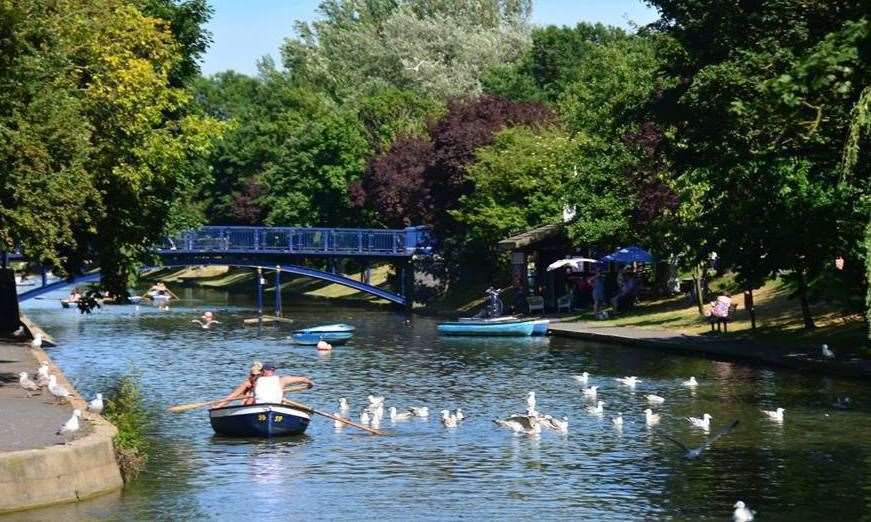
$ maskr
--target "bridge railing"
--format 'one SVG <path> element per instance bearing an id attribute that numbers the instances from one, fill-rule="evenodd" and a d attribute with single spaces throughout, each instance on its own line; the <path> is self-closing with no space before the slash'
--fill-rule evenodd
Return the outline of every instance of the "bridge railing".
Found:
<path id="1" fill-rule="evenodd" d="M 330 228 L 265 227 L 222 226 L 207 226 L 197 230 L 185 232 L 166 239 L 157 249 L 161 252 L 227 252 L 278 253 L 399 256 L 410 256 L 416 253 L 430 253 L 432 246 L 432 239 L 429 227 L 409 227 L 405 229 L 352 229 Z"/>

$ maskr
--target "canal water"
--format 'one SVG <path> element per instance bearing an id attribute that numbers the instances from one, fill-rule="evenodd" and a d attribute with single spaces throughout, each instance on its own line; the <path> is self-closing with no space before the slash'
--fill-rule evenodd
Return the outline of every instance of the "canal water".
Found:
<path id="1" fill-rule="evenodd" d="M 4 517 L 0 520 L 344 520 L 376 517 L 383 520 L 509 519 L 519 518 L 605 520 L 731 520 L 732 505 L 740 498 L 757 511 L 757 520 L 854 520 L 871 517 L 871 388 L 868 384 L 633 348 L 557 338 L 499 339 L 442 338 L 436 335 L 436 320 L 384 311 L 313 302 L 285 308 L 295 328 L 342 321 L 358 327 L 352 343 L 325 355 L 288 341 L 289 329 L 243 327 L 243 319 L 254 315 L 247 297 L 202 290 L 185 290 L 182 302 L 165 313 L 146 306 L 106 307 L 89 316 L 60 308 L 56 301 L 30 301 L 25 311 L 60 342 L 50 353 L 79 390 L 89 396 L 107 388 L 119 375 L 135 373 L 153 414 L 152 440 L 155 451 L 147 470 L 121 494 L 65 506 Z M 243 379 L 251 360 L 275 361 L 282 373 L 309 375 L 317 387 L 294 397 L 324 411 L 335 411 L 337 397 L 348 397 L 356 418 L 370 394 L 386 396 L 386 407 L 429 406 L 431 419 L 381 424 L 391 435 L 377 438 L 351 429 L 335 429 L 331 420 L 314 417 L 305 437 L 266 441 L 221 439 L 213 435 L 205 410 L 181 414 L 166 413 L 166 406 L 221 397 Z M 547 430 L 538 436 L 514 435 L 491 420 L 524 409 L 526 392 L 536 390 L 539 411 L 570 419 L 567 436 Z M 664 435 L 692 445 L 702 444 L 706 435 L 683 418 L 712 414 L 712 433 L 735 418 L 741 423 L 696 460 L 683 460 L 681 449 Z M 603 418 L 586 414 L 587 403 L 572 375 L 587 371 L 606 404 Z M 664 396 L 661 424 L 650 430 L 642 418 L 648 392 Z M 455 429 L 444 429 L 436 414 L 440 409 L 462 407 L 468 418 Z M 213 310 L 222 324 L 206 332 L 190 322 L 205 310 Z M 786 419 L 782 426 L 766 419 L 759 410 L 785 407 Z M 633 374 L 642 380 L 634 391 L 618 385 L 613 378 Z M 844 412 L 831 407 L 836 396 L 851 396 L 856 407 Z M 609 418 L 622 411 L 626 425 L 617 431 Z M 694 392 L 680 383 L 692 375 L 701 383 Z"/>

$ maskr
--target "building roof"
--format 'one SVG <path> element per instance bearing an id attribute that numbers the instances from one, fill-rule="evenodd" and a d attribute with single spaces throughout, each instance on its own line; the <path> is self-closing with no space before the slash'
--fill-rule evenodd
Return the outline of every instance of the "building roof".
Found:
<path id="1" fill-rule="evenodd" d="M 556 223 L 541 226 L 502 240 L 497 243 L 497 251 L 504 252 L 522 249 L 530 246 L 545 240 L 555 238 L 563 234 L 565 227 L 565 223 Z"/>

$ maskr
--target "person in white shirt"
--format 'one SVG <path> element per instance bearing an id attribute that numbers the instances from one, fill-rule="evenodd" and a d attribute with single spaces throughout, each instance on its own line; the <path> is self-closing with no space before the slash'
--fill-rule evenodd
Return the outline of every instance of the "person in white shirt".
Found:
<path id="1" fill-rule="evenodd" d="M 284 395 L 284 388 L 291 384 L 300 383 L 312 387 L 315 383 L 306 377 L 300 376 L 280 376 L 276 375 L 274 363 L 261 363 L 255 361 L 248 378 L 215 407 L 221 407 L 234 400 L 243 399 L 242 404 L 263 403 L 281 403 Z"/>

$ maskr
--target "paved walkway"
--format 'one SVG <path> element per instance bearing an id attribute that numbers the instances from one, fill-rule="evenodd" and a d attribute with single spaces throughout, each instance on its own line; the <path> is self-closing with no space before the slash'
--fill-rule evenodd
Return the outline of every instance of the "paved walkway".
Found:
<path id="1" fill-rule="evenodd" d="M 54 405 L 54 398 L 46 389 L 41 394 L 28 398 L 18 383 L 18 373 L 25 370 L 34 381 L 39 362 L 27 342 L 14 342 L 0 339 L 0 452 L 40 448 L 65 442 L 56 432 L 71 415 L 72 407 L 68 405 Z"/>
<path id="2" fill-rule="evenodd" d="M 871 378 L 871 361 L 857 358 L 828 360 L 822 358 L 819 348 L 804 350 L 764 345 L 751 340 L 732 338 L 728 334 L 707 336 L 681 333 L 662 329 L 651 329 L 632 327 L 610 326 L 599 326 L 592 322 L 561 322 L 557 319 L 551 321 L 550 334 L 559 336 L 669 350 L 684 353 L 688 355 L 702 355 L 731 360 L 737 360 L 770 366 L 776 366 L 828 374 L 858 378 Z"/>

